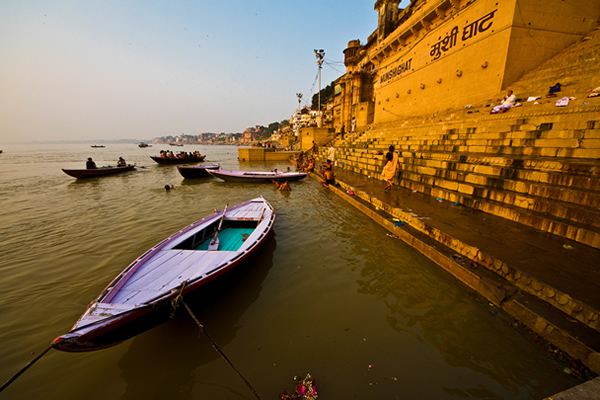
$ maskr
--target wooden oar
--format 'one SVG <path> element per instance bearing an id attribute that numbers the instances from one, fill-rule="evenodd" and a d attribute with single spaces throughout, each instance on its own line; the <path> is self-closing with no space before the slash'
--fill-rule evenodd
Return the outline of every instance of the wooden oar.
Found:
<path id="1" fill-rule="evenodd" d="M 219 243 L 218 234 L 220 232 L 223 221 L 228 207 L 228 203 L 227 203 L 222 215 L 222 216 L 217 229 L 215 233 L 214 237 L 211 241 L 208 246 L 208 250 L 211 251 L 218 250 Z"/>
<path id="2" fill-rule="evenodd" d="M 260 216 L 258 220 L 258 224 L 260 224 L 261 220 L 262 221 L 265 210 L 265 208 L 263 208 L 263 209 Z"/>

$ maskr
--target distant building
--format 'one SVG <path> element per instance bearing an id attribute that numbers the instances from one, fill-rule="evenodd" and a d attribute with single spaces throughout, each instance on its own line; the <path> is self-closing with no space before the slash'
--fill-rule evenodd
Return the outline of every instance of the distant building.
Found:
<path id="1" fill-rule="evenodd" d="M 256 126 L 247 128 L 243 133 L 240 139 L 240 144 L 248 145 L 253 143 L 253 142 L 257 141 L 263 132 L 263 127 L 262 127 L 258 125 Z"/>

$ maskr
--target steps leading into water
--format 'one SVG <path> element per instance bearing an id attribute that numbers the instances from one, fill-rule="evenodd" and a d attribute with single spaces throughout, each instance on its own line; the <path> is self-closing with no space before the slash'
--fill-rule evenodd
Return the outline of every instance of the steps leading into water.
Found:
<path id="1" fill-rule="evenodd" d="M 489 115 L 485 120 L 466 119 L 456 121 L 452 124 L 444 123 L 371 131 L 363 134 L 359 142 L 352 146 L 338 148 L 336 156 L 339 165 L 378 180 L 384 164 L 384 154 L 392 144 L 400 151 L 403 174 L 400 184 L 405 188 L 449 201 L 455 202 L 579 242 L 600 249 L 600 124 L 594 118 L 600 118 L 600 105 L 592 111 L 575 113 L 561 112 L 548 116 L 523 113 L 504 118 L 499 122 Z M 326 149 L 322 149 L 321 159 L 326 157 Z"/>
<path id="2" fill-rule="evenodd" d="M 378 124 L 334 139 L 338 175 L 342 176 L 348 171 L 361 177 L 360 186 L 369 186 L 370 192 L 341 180 L 343 189 L 351 189 L 357 193 L 356 203 L 363 201 L 362 209 L 393 232 L 412 231 L 404 240 L 427 254 L 446 270 L 457 266 L 447 260 L 448 254 L 455 253 L 484 268 L 474 273 L 467 268 L 454 269 L 455 276 L 506 309 L 557 345 L 570 347 L 575 355 L 600 372 L 600 349 L 577 345 L 577 335 L 584 335 L 589 327 L 592 337 L 600 332 L 600 312 L 595 280 L 588 277 L 597 273 L 600 244 L 600 97 L 588 97 L 590 90 L 600 86 L 600 31 L 596 30 L 510 86 L 522 103 L 503 114 L 490 114 L 491 106 L 505 94 L 500 92 L 497 99 L 486 99 L 461 109 Z M 381 179 L 385 153 L 391 144 L 399 151 L 403 174 L 399 183 L 403 191 L 413 195 L 387 202 L 383 198 L 383 183 Z M 481 221 L 494 221 L 491 226 L 480 228 L 452 220 L 451 204 L 476 214 Z M 420 195 L 422 203 L 446 204 L 445 214 L 430 216 L 442 220 L 436 222 L 414 215 L 421 202 L 405 205 Z M 477 243 L 478 235 L 468 235 L 465 229 L 490 235 L 504 229 L 489 248 Z M 560 82 L 562 87 L 555 97 L 547 97 L 548 89 Z M 519 231 L 526 231 L 526 247 L 514 241 Z M 498 287 L 488 285 L 487 272 L 501 281 Z M 318 162 L 324 162 L 327 156 L 327 145 L 319 149 Z M 567 107 L 556 106 L 557 98 L 570 97 Z M 388 216 L 403 220 L 403 228 L 394 227 Z M 519 293 L 507 294 L 503 284 L 517 288 Z M 548 316 L 542 316 L 543 307 L 549 309 Z M 524 101 L 530 97 L 541 97 L 535 101 Z M 582 332 L 576 333 L 580 323 L 584 325 Z M 520 265 L 512 258 L 522 256 Z M 377 216 L 385 210 L 388 217 Z"/>

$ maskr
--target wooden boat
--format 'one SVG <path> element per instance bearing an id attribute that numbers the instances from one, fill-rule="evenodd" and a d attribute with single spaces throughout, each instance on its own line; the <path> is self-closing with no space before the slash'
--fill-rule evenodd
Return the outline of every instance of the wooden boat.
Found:
<path id="1" fill-rule="evenodd" d="M 178 165 L 177 168 L 180 174 L 185 178 L 190 179 L 206 177 L 211 176 L 206 170 L 217 170 L 220 168 L 220 164 L 199 164 L 201 165 L 189 166 L 184 166 Z"/>
<path id="2" fill-rule="evenodd" d="M 129 171 L 135 169 L 136 164 L 131 164 L 124 166 L 107 166 L 94 169 L 62 169 L 63 172 L 70 176 L 77 178 L 90 178 L 121 173 Z"/>
<path id="3" fill-rule="evenodd" d="M 68 333 L 58 337 L 51 344 L 57 350 L 72 352 L 90 351 L 113 346 L 157 325 L 148 324 L 149 319 L 165 321 L 174 309 L 171 302 L 194 291 L 243 262 L 264 243 L 274 224 L 276 214 L 271 206 L 262 196 L 234 206 L 218 211 L 185 227 L 148 250 L 125 268 L 90 305 Z M 219 244 L 216 250 L 208 250 L 216 237 Z"/>
<path id="4" fill-rule="evenodd" d="M 205 159 L 206 155 L 202 155 L 198 157 L 177 158 L 175 157 L 168 157 L 150 156 L 154 161 L 160 164 L 168 164 L 172 165 L 179 164 L 185 164 L 202 162 Z"/>
<path id="5" fill-rule="evenodd" d="M 249 182 L 272 183 L 273 181 L 282 182 L 299 181 L 310 174 L 307 172 L 279 172 L 241 171 L 213 170 L 207 170 L 207 172 L 213 176 L 225 181 L 234 182 Z"/>
<path id="6" fill-rule="evenodd" d="M 176 146 L 180 147 L 184 146 L 183 144 L 171 143 L 168 145 L 172 146 Z"/>
<path id="7" fill-rule="evenodd" d="M 92 148 L 105 148 L 105 145 L 91 145 Z"/>
<path id="8" fill-rule="evenodd" d="M 152 145 L 142 142 L 138 144 L 138 148 L 139 147 L 141 148 L 152 147 Z"/>

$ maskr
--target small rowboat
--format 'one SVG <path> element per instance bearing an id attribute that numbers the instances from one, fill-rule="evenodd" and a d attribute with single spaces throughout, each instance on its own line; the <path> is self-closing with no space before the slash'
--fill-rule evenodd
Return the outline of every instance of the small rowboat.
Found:
<path id="1" fill-rule="evenodd" d="M 211 176 L 206 170 L 217 170 L 220 168 L 220 164 L 199 164 L 201 165 L 189 166 L 182 166 L 178 165 L 177 168 L 180 174 L 185 178 L 190 179 L 206 177 Z"/>
<path id="2" fill-rule="evenodd" d="M 239 171 L 215 170 L 207 170 L 207 172 L 213 176 L 228 182 L 247 182 L 268 183 L 272 183 L 273 181 L 282 182 L 299 181 L 310 174 L 307 172 L 273 172 Z"/>
<path id="3" fill-rule="evenodd" d="M 94 169 L 61 169 L 64 173 L 75 178 L 90 178 L 121 173 L 133 170 L 137 164 L 131 164 L 129 165 L 120 167 L 118 166 L 110 166 L 102 167 Z"/>
<path id="4" fill-rule="evenodd" d="M 177 158 L 175 157 L 166 157 L 150 156 L 154 161 L 160 164 L 168 164 L 172 165 L 179 164 L 185 164 L 202 162 L 205 159 L 206 155 L 202 155 L 198 157 Z"/>
<path id="5" fill-rule="evenodd" d="M 92 148 L 105 148 L 105 145 L 91 145 Z"/>
<path id="6" fill-rule="evenodd" d="M 90 305 L 68 333 L 58 337 L 52 343 L 53 348 L 69 352 L 79 352 L 97 350 L 115 345 L 153 327 L 148 321 L 165 321 L 174 310 L 171 302 L 194 291 L 243 262 L 265 242 L 274 225 L 275 213 L 271 205 L 262 196 L 234 206 L 218 211 L 187 226 L 154 246 L 127 266 Z M 214 250 L 208 248 L 217 242 L 219 247 Z"/>

